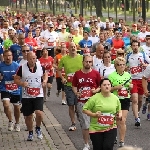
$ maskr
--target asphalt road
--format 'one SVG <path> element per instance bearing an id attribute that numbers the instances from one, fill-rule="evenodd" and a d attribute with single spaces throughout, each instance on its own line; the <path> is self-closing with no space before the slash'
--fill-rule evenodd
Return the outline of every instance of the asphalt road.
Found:
<path id="1" fill-rule="evenodd" d="M 57 119 L 60 124 L 61 124 L 63 128 L 74 144 L 77 149 L 78 150 L 82 150 L 84 145 L 82 137 L 80 125 L 79 124 L 77 120 L 77 130 L 73 132 L 68 131 L 68 128 L 71 124 L 68 113 L 68 106 L 62 106 L 61 103 L 61 96 L 58 98 L 55 93 L 56 93 L 56 84 L 55 80 L 54 80 L 50 98 L 48 100 L 46 103 L 46 104 L 49 109 Z M 130 145 L 140 147 L 144 148 L 142 149 L 145 150 L 150 150 L 150 121 L 147 121 L 146 119 L 146 115 L 142 115 L 144 114 L 140 113 L 141 118 L 141 122 L 142 126 L 137 128 L 137 127 L 134 126 L 134 117 L 130 106 L 130 109 L 127 120 L 127 132 L 125 140 L 125 145 Z M 118 149 L 117 148 L 117 144 L 114 148 L 114 150 Z"/>

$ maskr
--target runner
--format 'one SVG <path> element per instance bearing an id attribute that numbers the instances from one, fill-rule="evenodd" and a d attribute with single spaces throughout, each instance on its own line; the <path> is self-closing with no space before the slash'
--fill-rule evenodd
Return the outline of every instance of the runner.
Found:
<path id="1" fill-rule="evenodd" d="M 26 116 L 25 118 L 25 122 L 27 126 L 29 133 L 27 140 L 28 141 L 32 141 L 33 139 L 33 115 L 32 115 L 35 111 L 36 117 L 36 129 L 37 137 L 38 139 L 42 139 L 43 137 L 40 127 L 43 119 L 43 88 L 41 87 L 45 87 L 48 79 L 47 73 L 45 73 L 45 71 L 43 67 L 42 67 L 40 63 L 36 63 L 36 56 L 33 52 L 29 52 L 27 55 L 27 60 L 28 62 L 24 64 L 19 68 L 15 77 L 15 83 L 23 87 L 22 98 L 22 111 L 24 116 Z"/>
<path id="2" fill-rule="evenodd" d="M 111 64 L 111 56 L 110 52 L 106 51 L 104 51 L 102 64 L 100 65 L 98 70 L 101 77 L 104 78 L 108 78 L 108 77 L 111 73 L 115 71 L 115 69 L 114 64 Z"/>
<path id="3" fill-rule="evenodd" d="M 111 82 L 107 79 L 102 79 L 100 82 L 100 84 L 101 92 L 96 94 L 89 99 L 85 104 L 83 107 L 83 112 L 89 116 L 91 117 L 90 120 L 90 129 L 89 127 L 90 138 L 92 142 L 93 148 L 93 150 L 113 150 L 114 142 L 116 135 L 117 132 L 116 119 L 121 119 L 122 115 L 121 110 L 121 105 L 119 100 L 117 96 L 112 93 L 111 92 Z"/>
<path id="4" fill-rule="evenodd" d="M 120 137 L 119 143 L 119 147 L 123 147 L 124 145 L 124 141 L 126 130 L 126 123 L 127 115 L 129 110 L 130 102 L 130 95 L 129 90 L 132 89 L 133 85 L 130 83 L 132 83 L 131 79 L 131 75 L 127 72 L 125 72 L 126 65 L 126 61 L 125 59 L 121 57 L 117 57 L 115 60 L 114 64 L 116 69 L 116 71 L 115 71 L 108 76 L 108 77 L 112 84 L 112 90 L 115 95 L 118 96 L 119 99 L 121 104 L 122 115 L 122 119 L 121 121 L 117 121 L 117 123 L 119 130 L 119 139 Z"/>
<path id="5" fill-rule="evenodd" d="M 128 66 L 129 66 L 129 70 L 132 78 L 133 87 L 131 91 L 132 108 L 134 116 L 135 116 L 135 126 L 139 126 L 141 125 L 139 116 L 138 112 L 140 112 L 140 109 L 142 105 L 142 101 L 144 92 L 143 91 L 142 83 L 143 69 L 144 71 L 143 67 L 145 67 L 145 62 L 148 63 L 150 63 L 150 60 L 148 56 L 144 53 L 139 52 L 139 45 L 138 41 L 132 41 L 131 45 L 132 49 L 133 52 L 127 55 L 126 61 Z"/>
<path id="6" fill-rule="evenodd" d="M 52 86 L 54 76 L 53 63 L 54 59 L 50 56 L 48 56 L 48 50 L 45 48 L 43 48 L 41 52 L 42 57 L 39 59 L 40 63 L 41 63 L 42 67 L 44 67 L 46 72 L 48 75 L 47 87 L 48 91 L 47 92 L 47 96 L 50 97 L 50 93 Z M 47 100 L 46 95 L 46 87 L 43 88 L 44 92 L 44 101 L 45 101 Z"/>
<path id="7" fill-rule="evenodd" d="M 72 90 L 72 82 L 73 76 L 75 72 L 82 68 L 82 61 L 83 57 L 82 56 L 77 54 L 77 49 L 75 43 L 72 42 L 71 44 L 70 42 L 69 53 L 67 56 L 62 57 L 62 58 L 59 63 L 58 70 L 58 74 L 62 80 L 62 83 L 65 84 L 65 92 L 66 96 L 67 104 L 69 107 L 69 114 L 72 124 L 69 128 L 69 131 L 73 131 L 76 130 L 75 121 L 75 111 L 76 107 L 75 107 L 77 103 L 77 99 L 73 91 Z M 65 74 L 65 78 L 62 74 L 62 69 L 64 66 Z"/>
<path id="8" fill-rule="evenodd" d="M 64 88 L 64 84 L 62 82 L 61 78 L 59 76 L 57 71 L 58 67 L 60 61 L 63 56 L 66 56 L 66 50 L 67 52 L 66 46 L 67 45 L 63 44 L 61 46 L 61 53 L 57 54 L 54 59 L 54 63 L 53 66 L 56 70 L 56 77 L 57 89 L 57 93 L 56 94 L 58 98 L 60 93 L 62 90 L 62 105 L 66 105 L 65 95 Z M 64 78 L 65 76 L 64 67 L 63 69 L 62 67 L 62 74 Z"/>
<path id="9" fill-rule="evenodd" d="M 82 109 L 84 105 L 88 100 L 91 96 L 100 90 L 101 89 L 97 87 L 99 87 L 100 77 L 99 73 L 95 70 L 91 69 L 92 65 L 93 59 L 92 61 L 92 56 L 84 56 L 83 59 L 83 69 L 80 70 L 75 72 L 73 79 L 72 86 L 73 91 L 77 97 L 78 101 L 77 106 L 77 113 L 78 119 L 80 123 L 80 125 L 82 129 L 82 133 L 85 145 L 83 149 L 84 150 L 88 150 L 90 149 L 89 142 L 89 131 L 90 121 L 90 117 L 83 113 L 82 110 Z"/>
<path id="10" fill-rule="evenodd" d="M 19 120 L 20 116 L 20 91 L 18 87 L 14 82 L 14 77 L 19 66 L 17 63 L 12 61 L 12 52 L 10 51 L 4 51 L 3 55 L 4 59 L 4 63 L 3 61 L 0 65 L 0 78 L 1 82 L 0 83 L 1 99 L 3 103 L 4 109 L 4 111 L 9 121 L 8 126 L 8 130 L 11 131 L 14 129 L 15 129 L 15 131 L 19 132 L 20 130 Z M 12 116 L 10 103 L 12 103 L 14 107 L 14 113 L 15 121 L 15 125 L 14 125 Z"/>

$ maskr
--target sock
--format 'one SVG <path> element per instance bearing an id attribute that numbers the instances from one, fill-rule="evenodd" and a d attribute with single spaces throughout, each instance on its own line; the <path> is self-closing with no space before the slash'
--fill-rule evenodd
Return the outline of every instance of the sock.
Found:
<path id="1" fill-rule="evenodd" d="M 11 122 L 13 123 L 13 121 L 8 121 Z"/>
<path id="2" fill-rule="evenodd" d="M 33 135 L 33 130 L 31 131 L 29 131 L 29 135 Z"/>
<path id="3" fill-rule="evenodd" d="M 36 126 L 36 130 L 40 130 L 40 127 Z"/>

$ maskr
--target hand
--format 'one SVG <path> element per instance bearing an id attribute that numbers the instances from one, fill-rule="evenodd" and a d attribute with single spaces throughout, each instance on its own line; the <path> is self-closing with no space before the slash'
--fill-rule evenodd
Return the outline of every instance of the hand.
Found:
<path id="1" fill-rule="evenodd" d="M 94 87 L 92 90 L 91 88 L 91 92 L 94 94 L 95 94 L 100 91 L 100 88 L 95 89 Z"/>
<path id="2" fill-rule="evenodd" d="M 122 118 L 122 113 L 117 113 L 116 116 L 116 120 L 120 120 L 121 122 Z"/>
<path id="3" fill-rule="evenodd" d="M 146 91 L 144 91 L 144 95 L 147 97 L 150 96 L 150 94 L 148 90 Z"/>
<path id="4" fill-rule="evenodd" d="M 115 86 L 116 89 L 119 90 L 123 88 L 123 85 L 122 85 Z"/>
<path id="5" fill-rule="evenodd" d="M 97 118 L 99 118 L 101 115 L 102 114 L 101 111 L 98 111 L 93 115 Z"/>
<path id="6" fill-rule="evenodd" d="M 46 82 L 44 80 L 42 83 L 42 87 L 46 87 Z"/>
<path id="7" fill-rule="evenodd" d="M 23 87 L 28 87 L 28 82 L 22 82 L 21 85 Z"/>
<path id="8" fill-rule="evenodd" d="M 133 88 L 133 84 L 130 84 L 129 87 L 131 90 Z"/>
<path id="9" fill-rule="evenodd" d="M 64 84 L 68 83 L 67 82 L 67 81 L 64 77 L 62 80 L 63 85 Z"/>
<path id="10" fill-rule="evenodd" d="M 81 92 L 76 92 L 75 94 L 78 99 L 81 95 Z"/>

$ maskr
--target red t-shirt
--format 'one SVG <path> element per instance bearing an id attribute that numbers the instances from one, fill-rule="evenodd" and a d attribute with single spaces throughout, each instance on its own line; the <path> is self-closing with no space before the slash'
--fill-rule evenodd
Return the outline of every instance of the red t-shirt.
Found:
<path id="1" fill-rule="evenodd" d="M 48 75 L 49 77 L 54 75 L 53 68 L 53 64 L 54 60 L 50 55 L 47 59 L 42 57 L 39 59 L 39 60 L 41 64 L 45 69 L 45 72 L 49 74 Z"/>
<path id="2" fill-rule="evenodd" d="M 82 93 L 81 94 L 80 98 L 78 98 L 79 103 L 81 100 L 83 103 L 87 101 L 89 97 L 90 98 L 93 95 L 91 91 L 91 89 L 95 88 L 95 89 L 99 87 L 101 78 L 99 72 L 95 70 L 92 69 L 92 71 L 88 73 L 84 73 L 80 70 L 76 72 L 75 72 L 72 83 L 72 86 L 77 87 L 77 91 Z"/>
<path id="3" fill-rule="evenodd" d="M 29 37 L 25 38 L 25 43 L 33 47 L 39 46 L 37 44 L 37 41 L 33 38 L 27 38 Z"/>

